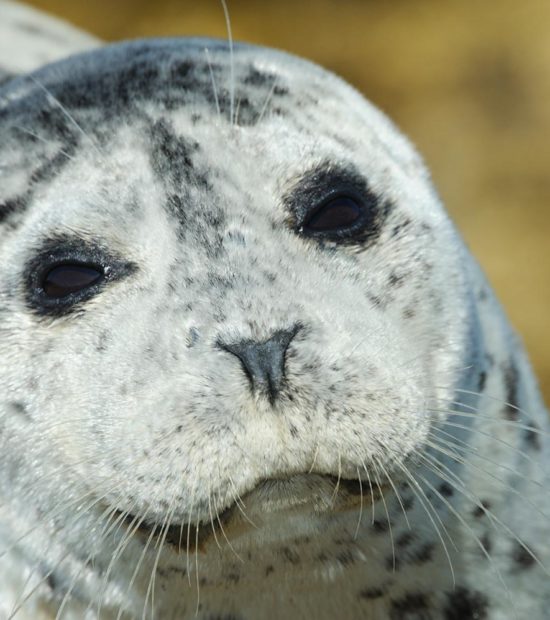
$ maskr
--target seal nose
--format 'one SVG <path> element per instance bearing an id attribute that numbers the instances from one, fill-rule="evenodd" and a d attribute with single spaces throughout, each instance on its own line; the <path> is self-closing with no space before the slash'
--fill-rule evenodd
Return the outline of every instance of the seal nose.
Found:
<path id="1" fill-rule="evenodd" d="M 279 394 L 285 378 L 285 369 L 286 353 L 289 345 L 299 329 L 298 325 L 291 330 L 277 330 L 269 340 L 261 342 L 246 340 L 233 343 L 218 342 L 219 347 L 236 356 L 240 361 L 254 391 L 266 394 L 272 405 Z"/>

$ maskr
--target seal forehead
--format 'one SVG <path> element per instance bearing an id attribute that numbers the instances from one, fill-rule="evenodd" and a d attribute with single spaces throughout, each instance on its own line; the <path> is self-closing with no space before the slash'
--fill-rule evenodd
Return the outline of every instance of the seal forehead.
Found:
<path id="1" fill-rule="evenodd" d="M 226 45 L 214 40 L 178 39 L 174 40 L 151 40 L 115 45 L 57 63 L 37 72 L 32 80 L 16 80 L 2 97 L 28 112 L 35 108 L 31 95 L 40 91 L 36 87 L 37 81 L 44 86 L 69 109 L 78 110 L 96 107 L 104 111 L 106 122 L 113 117 L 124 118 L 143 111 L 144 102 L 152 102 L 168 110 L 176 108 L 189 109 L 200 107 L 228 116 L 232 106 L 233 116 L 230 121 L 243 125 L 253 124 L 259 120 L 267 95 L 275 101 L 282 100 L 289 95 L 285 70 L 298 62 L 283 54 L 269 53 L 265 49 L 237 44 L 233 54 L 228 53 Z M 304 68 L 321 74 L 321 70 L 303 61 Z"/>
<path id="2" fill-rule="evenodd" d="M 0 94 L 0 125 L 5 129 L 4 158 L 10 181 L 0 192 L 0 221 L 22 213 L 30 200 L 29 187 L 44 179 L 50 180 L 70 162 L 80 144 L 86 143 L 87 152 L 107 145 L 122 126 L 132 126 L 134 131 L 144 135 L 158 168 L 173 175 L 175 171 L 204 185 L 208 183 L 207 173 L 191 174 L 199 146 L 198 133 L 206 126 L 205 141 L 213 150 L 220 147 L 211 138 L 214 129 L 226 142 L 219 151 L 223 155 L 233 146 L 244 148 L 258 160 L 270 161 L 272 166 L 298 164 L 306 158 L 319 160 L 328 154 L 322 143 L 331 142 L 330 156 L 363 153 L 372 164 L 371 152 L 376 149 L 396 158 L 404 171 L 412 165 L 416 173 L 423 172 L 414 151 L 392 128 L 388 121 L 340 79 L 312 64 L 282 53 L 246 45 L 237 45 L 232 55 L 224 42 L 201 39 L 139 41 L 116 45 L 51 65 L 32 76 L 13 80 Z M 223 132 L 224 128 L 249 130 L 248 135 Z"/>

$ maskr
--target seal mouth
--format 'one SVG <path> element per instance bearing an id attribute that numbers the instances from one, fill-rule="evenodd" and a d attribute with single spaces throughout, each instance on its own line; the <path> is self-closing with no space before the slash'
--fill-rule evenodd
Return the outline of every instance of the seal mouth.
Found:
<path id="1" fill-rule="evenodd" d="M 128 530 L 149 544 L 153 543 L 166 545 L 178 554 L 205 550 L 206 544 L 213 538 L 219 541 L 226 541 L 258 526 L 245 514 L 244 508 L 247 498 L 272 494 L 274 488 L 290 485 L 298 479 L 308 479 L 315 478 L 331 484 L 334 488 L 329 507 L 324 510 L 331 512 L 341 512 L 357 508 L 361 504 L 375 501 L 388 490 L 388 485 L 381 485 L 376 488 L 371 488 L 358 479 L 346 479 L 327 474 L 308 474 L 286 478 L 269 478 L 260 480 L 252 490 L 220 512 L 214 513 L 209 520 L 195 524 L 187 522 L 164 524 L 146 522 L 144 518 L 121 510 L 116 511 Z M 305 497 L 295 494 L 287 504 L 276 510 L 299 510 L 307 506 L 309 510 L 313 510 L 311 498 Z"/>

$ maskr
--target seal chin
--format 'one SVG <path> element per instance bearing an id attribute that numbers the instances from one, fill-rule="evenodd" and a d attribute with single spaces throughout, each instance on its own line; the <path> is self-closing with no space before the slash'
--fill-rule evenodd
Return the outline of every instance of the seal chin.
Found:
<path id="1" fill-rule="evenodd" d="M 128 529 L 146 541 L 159 541 L 178 553 L 194 551 L 203 551 L 211 539 L 227 543 L 249 532 L 269 525 L 270 520 L 281 517 L 307 513 L 314 513 L 320 516 L 356 510 L 362 505 L 366 506 L 375 501 L 388 489 L 385 485 L 375 489 L 371 488 L 367 482 L 357 479 L 343 479 L 332 475 L 306 473 L 283 478 L 272 478 L 260 480 L 255 487 L 233 503 L 204 522 L 194 523 L 148 524 L 137 515 L 124 513 L 124 521 Z"/>

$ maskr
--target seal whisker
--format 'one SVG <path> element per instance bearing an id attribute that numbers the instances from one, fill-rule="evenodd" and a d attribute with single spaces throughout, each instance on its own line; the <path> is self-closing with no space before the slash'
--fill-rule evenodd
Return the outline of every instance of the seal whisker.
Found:
<path id="1" fill-rule="evenodd" d="M 511 605 L 515 608 L 511 593 L 503 577 L 501 572 L 482 542 L 467 522 L 445 497 L 423 476 L 419 474 L 419 478 L 423 481 L 458 520 L 469 533 L 488 561 L 505 591 Z M 445 480 L 461 493 L 461 488 L 454 483 L 448 477 L 434 469 L 434 465 L 429 469 Z M 518 617 L 516 612 L 516 617 Z"/>
<path id="2" fill-rule="evenodd" d="M 267 111 L 269 105 L 273 97 L 277 82 L 277 78 L 275 77 L 272 82 L 270 89 L 265 99 L 260 112 L 256 121 L 256 125 L 259 125 L 263 119 Z"/>
<path id="3" fill-rule="evenodd" d="M 12 620 L 21 609 L 23 606 L 32 596 L 48 579 L 63 562 L 65 560 L 72 554 L 70 550 L 63 554 L 55 565 L 44 572 L 42 576 L 33 587 L 32 586 L 28 592 L 26 590 L 34 575 L 38 571 L 38 566 L 35 566 L 31 573 L 27 578 L 24 583 L 21 591 L 17 597 L 15 602 L 10 612 L 9 612 L 7 620 Z"/>
<path id="4" fill-rule="evenodd" d="M 108 577 L 111 570 L 117 560 L 121 555 L 140 527 L 145 522 L 148 512 L 138 518 L 133 519 L 125 538 L 122 542 L 123 546 L 119 544 L 118 548 L 113 555 L 110 561 L 103 581 L 107 583 Z M 155 522 L 150 529 L 149 534 L 137 561 L 126 589 L 127 593 L 131 591 L 133 585 L 136 580 L 143 562 L 147 554 L 147 551 L 156 534 L 157 526 Z M 120 620 L 124 610 L 121 602 L 116 620 Z M 96 615 L 100 618 L 102 600 L 100 600 Z M 103 595 L 106 589 L 103 589 L 101 597 Z M 131 524 L 135 522 L 135 526 Z M 145 603 L 144 610 L 146 605 Z"/>
<path id="5" fill-rule="evenodd" d="M 226 476 L 232 487 L 234 498 L 235 504 L 237 508 L 245 520 L 256 529 L 258 528 L 257 524 L 252 521 L 246 513 L 246 506 L 243 501 L 230 475 Z"/>
<path id="6" fill-rule="evenodd" d="M 533 463 L 533 459 L 524 451 L 515 447 L 508 442 L 490 433 L 483 430 L 448 420 L 444 420 L 440 422 L 443 426 L 455 428 L 468 431 L 468 432 L 490 438 L 497 443 L 506 447 L 514 453 Z"/>
<path id="7" fill-rule="evenodd" d="M 331 498 L 331 504 L 334 504 L 336 498 L 339 490 L 341 480 L 342 472 L 342 468 L 341 455 L 339 451 L 338 456 L 338 474 L 337 479 Z"/>
<path id="8" fill-rule="evenodd" d="M 549 578 L 550 576 L 550 571 L 538 557 L 514 531 L 497 517 L 494 512 L 483 503 L 480 498 L 468 490 L 461 478 L 442 462 L 430 455 L 423 455 L 421 457 L 431 463 L 431 470 L 455 488 L 460 494 L 474 503 L 474 505 L 488 517 L 495 531 L 498 531 L 497 525 L 506 531 L 542 569 Z M 433 469 L 437 466 L 438 470 Z"/>
<path id="9" fill-rule="evenodd" d="M 387 521 L 390 540 L 392 551 L 392 569 L 395 574 L 396 564 L 395 545 L 393 533 L 393 526 L 390 517 L 388 509 L 386 500 L 383 492 L 381 486 L 380 478 L 377 464 L 373 458 L 372 464 L 375 470 L 374 475 L 374 480 L 379 493 L 379 496 L 383 506 L 386 516 Z"/>
<path id="10" fill-rule="evenodd" d="M 107 517 L 100 533 L 100 539 L 105 540 L 115 528 L 119 527 L 125 517 L 125 513 L 119 513 L 117 517 L 113 522 L 113 517 L 118 514 L 116 508 L 109 507 L 100 515 L 99 520 L 105 519 Z M 76 585 L 78 580 L 83 573 L 88 564 L 93 561 L 95 553 L 91 552 L 73 577 L 65 593 L 55 616 L 55 620 L 61 620 L 64 609 L 69 602 L 71 594 Z M 88 606 L 87 611 L 92 609 L 92 601 Z"/>
<path id="11" fill-rule="evenodd" d="M 309 468 L 308 473 L 310 474 L 313 472 L 317 458 L 319 452 L 320 446 L 320 445 L 318 442 L 313 456 L 312 462 Z"/>
<path id="12" fill-rule="evenodd" d="M 359 531 L 361 524 L 363 512 L 363 490 L 360 470 L 358 468 L 356 469 L 358 484 L 359 482 L 360 494 L 360 507 L 358 519 L 353 538 L 356 540 L 358 536 Z"/>
<path id="13" fill-rule="evenodd" d="M 467 419 L 486 421 L 491 424 L 523 430 L 545 437 L 550 437 L 550 433 L 545 431 L 540 428 L 528 423 L 524 423 L 513 420 L 495 418 L 484 414 L 470 406 L 471 412 L 459 411 L 455 409 L 432 409 L 436 412 L 447 412 L 454 417 L 461 417 Z M 458 404 L 465 407 L 469 407 L 466 404 L 453 402 L 452 404 Z"/>
<path id="14" fill-rule="evenodd" d="M 212 91 L 213 93 L 218 120 L 222 121 L 221 120 L 221 113 L 218 92 L 217 87 L 214 76 L 212 64 L 209 51 L 205 46 L 204 51 L 207 61 L 212 87 Z"/>
<path id="15" fill-rule="evenodd" d="M 392 488 L 397 499 L 403 514 L 406 524 L 409 530 L 413 529 L 412 528 L 410 523 L 404 506 L 402 501 L 401 496 L 393 481 L 391 476 L 381 462 L 378 462 L 378 465 L 381 469 L 383 474 L 390 484 Z"/>
<path id="16" fill-rule="evenodd" d="M 67 510 L 76 505 L 77 506 L 83 501 L 93 495 L 93 491 L 87 491 L 87 492 L 79 496 L 68 504 L 63 502 L 63 500 L 59 501 L 50 511 L 43 516 L 51 521 L 55 521 L 59 516 L 67 512 Z M 11 541 L 9 545 L 0 552 L 0 559 L 14 549 L 22 541 L 36 530 L 36 525 L 34 525 L 16 538 L 15 540 Z M 115 485 L 110 489 L 100 498 L 93 497 L 92 502 L 80 510 L 80 513 L 86 512 L 87 510 L 95 505 L 111 492 L 117 489 L 119 485 Z M 69 521 L 69 524 L 73 523 L 78 520 L 79 515 L 77 514 L 73 521 Z"/>
<path id="17" fill-rule="evenodd" d="M 93 138 L 87 134 L 81 126 L 63 104 L 54 96 L 52 92 L 33 75 L 29 75 L 29 79 L 33 81 L 45 94 L 48 101 L 52 103 L 58 107 L 66 118 L 90 144 L 99 155 L 103 158 L 104 156 L 99 147 Z"/>
<path id="18" fill-rule="evenodd" d="M 545 513 L 523 493 L 519 491 L 503 479 L 465 459 L 462 455 L 454 453 L 452 450 L 447 450 L 439 444 L 440 439 L 426 444 L 430 447 L 438 452 L 447 456 L 460 464 L 467 464 L 482 474 L 501 484 L 507 491 L 515 495 L 528 504 L 538 513 L 545 518 L 549 520 L 550 516 Z M 519 477 L 527 482 L 541 486 L 539 482 L 531 479 L 519 474 Z M 435 459 L 435 454 L 431 456 Z M 426 452 L 423 456 L 427 456 Z"/>
<path id="19" fill-rule="evenodd" d="M 371 501 L 371 525 L 374 525 L 375 521 L 375 498 L 371 479 L 369 470 L 367 466 L 363 460 L 361 460 L 361 464 L 365 472 L 366 472 L 369 489 Z"/>
<path id="20" fill-rule="evenodd" d="M 440 516 L 434 508 L 421 486 L 417 481 L 409 470 L 402 463 L 396 463 L 397 467 L 402 470 L 411 485 L 411 489 L 419 501 L 430 521 L 440 541 L 450 569 L 453 585 L 456 586 L 456 580 L 455 573 L 451 557 L 446 543 L 436 522 L 436 520 L 453 547 L 456 551 L 456 546 Z M 428 508 L 429 507 L 433 512 L 433 516 Z"/>
<path id="21" fill-rule="evenodd" d="M 200 522 L 199 515 L 197 512 L 197 523 L 195 533 L 195 577 L 197 597 L 195 612 L 195 614 L 197 617 L 200 609 L 200 590 L 199 567 L 199 559 L 198 555 L 199 543 L 199 534 Z"/>
<path id="22" fill-rule="evenodd" d="M 191 582 L 190 559 L 190 548 L 191 540 L 190 542 L 192 516 L 194 507 L 194 503 L 196 487 L 193 487 L 192 492 L 189 511 L 188 516 L 187 528 L 186 541 L 186 571 L 188 579 L 189 586 L 191 587 Z"/>
<path id="23" fill-rule="evenodd" d="M 506 407 L 515 411 L 519 414 L 527 416 L 530 414 L 515 403 L 512 403 L 504 399 L 497 397 L 494 395 L 483 392 L 466 389 L 458 387 L 453 387 L 454 391 L 463 394 L 471 396 L 482 397 L 487 399 L 492 402 L 506 406 Z M 438 389 L 447 390 L 451 386 L 434 386 Z"/>
<path id="24" fill-rule="evenodd" d="M 446 446 L 449 448 L 458 450 L 459 452 L 454 454 L 459 458 L 462 458 L 465 463 L 464 453 L 468 454 L 483 461 L 510 473 L 540 488 L 544 488 L 540 480 L 536 480 L 513 468 L 489 458 L 482 454 L 477 450 L 467 445 L 458 445 L 453 435 L 442 430 L 442 429 L 435 428 L 431 430 L 430 435 L 440 445 Z M 468 462 L 479 471 L 485 471 L 469 461 Z M 449 439 L 445 439 L 440 435 L 446 435 Z M 433 435 L 436 431 L 439 435 Z"/>
<path id="25" fill-rule="evenodd" d="M 244 563 L 244 559 L 240 556 L 231 543 L 227 535 L 226 534 L 224 527 L 219 514 L 216 514 L 216 518 L 222 535 L 230 549 L 237 559 L 242 563 Z"/>
<path id="26" fill-rule="evenodd" d="M 129 583 L 128 592 L 131 587 L 136 579 L 142 564 L 147 554 L 147 551 L 151 543 L 155 538 L 158 525 L 157 523 L 154 523 L 151 528 L 149 535 L 146 541 L 142 551 L 137 561 Z M 126 611 L 123 607 L 123 602 L 121 602 L 117 615 L 116 620 L 121 620 L 122 614 Z M 145 614 L 147 602 L 145 600 L 143 608 L 143 611 Z M 98 609 L 98 617 L 100 617 L 100 609 Z"/>
<path id="27" fill-rule="evenodd" d="M 230 125 L 234 125 L 234 112 L 235 90 L 235 74 L 234 51 L 233 38 L 230 17 L 226 0 L 220 0 L 224 14 L 229 47 L 230 81 L 230 102 L 229 121 Z"/>
<path id="28" fill-rule="evenodd" d="M 238 127 L 239 121 L 239 116 L 242 97 L 238 96 L 236 103 L 235 112 L 234 125 Z"/>
<path id="29" fill-rule="evenodd" d="M 32 131 L 20 126 L 16 125 L 12 125 L 11 128 L 15 129 L 30 136 L 43 143 L 47 145 L 52 145 L 56 143 L 43 137 Z M 71 161 L 75 161 L 75 158 L 67 153 L 64 149 L 58 149 L 58 152 L 64 156 Z"/>
<path id="30" fill-rule="evenodd" d="M 209 485 L 208 494 L 208 500 L 209 516 L 211 529 L 215 540 L 215 542 L 218 548 L 221 549 L 221 546 L 218 539 L 216 532 L 216 528 L 214 524 L 214 520 L 212 508 L 212 495 L 211 488 Z"/>
<path id="31" fill-rule="evenodd" d="M 45 572 L 40 580 L 26 594 L 26 589 L 39 567 L 38 564 L 30 571 L 25 581 L 21 592 L 10 614 L 9 618 L 11 618 L 21 609 L 24 604 L 37 590 L 55 571 L 58 566 L 62 565 L 63 561 L 67 559 L 71 553 L 70 550 L 62 556 L 55 565 Z M 93 502 L 84 508 L 83 512 L 90 510 L 104 498 L 94 498 Z M 80 515 L 77 515 L 69 525 L 69 528 L 79 519 Z M 50 539 L 48 549 L 49 549 L 54 545 L 54 541 Z"/>
<path id="32" fill-rule="evenodd" d="M 155 581 L 159 560 L 164 547 L 169 528 L 177 505 L 177 491 L 175 491 L 172 498 L 167 511 L 160 528 L 160 533 L 155 544 L 158 548 L 151 571 L 151 574 L 147 588 L 143 611 L 142 620 L 145 620 L 146 616 L 146 609 L 149 598 L 151 599 L 151 613 L 154 618 L 155 610 Z"/>

